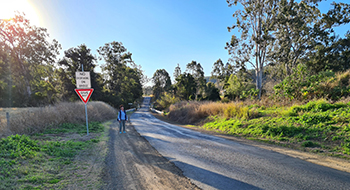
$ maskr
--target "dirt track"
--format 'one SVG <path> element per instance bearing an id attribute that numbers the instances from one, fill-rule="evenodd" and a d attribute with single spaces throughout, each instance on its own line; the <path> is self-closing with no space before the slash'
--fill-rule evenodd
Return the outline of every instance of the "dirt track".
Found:
<path id="1" fill-rule="evenodd" d="M 126 189 L 130 190 L 131 189 L 200 189 L 189 181 L 190 180 L 183 176 L 182 171 L 172 163 L 162 156 L 142 137 L 137 132 L 131 124 L 127 123 L 125 134 L 119 134 L 119 123 L 115 120 L 110 126 L 109 132 L 108 153 L 105 162 L 105 167 L 102 173 L 102 178 L 106 185 L 101 189 L 116 189 L 121 190 Z"/>

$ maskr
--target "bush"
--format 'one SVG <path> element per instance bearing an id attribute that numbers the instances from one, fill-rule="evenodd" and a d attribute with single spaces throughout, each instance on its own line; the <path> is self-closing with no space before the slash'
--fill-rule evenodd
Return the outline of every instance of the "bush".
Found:
<path id="1" fill-rule="evenodd" d="M 231 75 L 227 83 L 228 83 L 228 85 L 226 89 L 225 97 L 227 97 L 232 100 L 238 99 L 242 99 L 243 100 L 249 97 L 253 98 L 257 96 L 258 95 L 258 91 L 255 88 L 255 86 L 249 78 L 245 75 L 241 73 L 237 74 L 231 74 Z"/>
<path id="2" fill-rule="evenodd" d="M 301 145 L 301 146 L 306 147 L 313 147 L 314 145 L 315 144 L 311 141 L 304 141 Z"/>
<path id="3" fill-rule="evenodd" d="M 289 108 L 288 115 L 291 116 L 297 116 L 299 112 L 311 112 L 315 113 L 320 112 L 324 112 L 330 110 L 338 109 L 340 108 L 347 107 L 347 105 L 343 103 L 335 103 L 333 104 L 323 99 L 319 99 L 321 100 L 311 101 L 306 104 L 301 106 L 295 105 Z"/>
<path id="4" fill-rule="evenodd" d="M 208 83 L 207 84 L 205 89 L 204 98 L 203 96 L 204 100 L 214 101 L 217 101 L 221 99 L 220 97 L 220 93 L 218 88 L 215 87 L 214 83 L 210 82 Z"/>
<path id="5" fill-rule="evenodd" d="M 235 104 L 231 103 L 227 105 L 225 110 L 224 111 L 224 115 L 227 119 L 230 118 L 237 118 L 248 119 L 249 117 L 249 108 L 245 106 L 243 106 L 243 103 Z"/>
<path id="6" fill-rule="evenodd" d="M 175 97 L 173 94 L 167 93 L 165 93 L 161 95 L 154 103 L 154 108 L 158 110 L 165 110 L 169 108 L 171 106 L 169 105 L 175 104 L 175 103 L 180 101 L 179 98 Z"/>
<path id="7" fill-rule="evenodd" d="M 325 98 L 333 100 L 338 100 L 343 97 L 347 97 L 350 93 L 350 89 L 349 85 L 350 79 L 350 71 L 345 71 L 347 72 L 337 74 L 331 71 L 326 71 L 320 72 L 316 75 L 310 75 L 308 74 L 306 66 L 301 64 L 294 70 L 293 74 L 287 77 L 279 84 L 274 86 L 275 94 L 277 96 L 282 96 L 287 97 L 292 100 L 294 99 L 303 100 L 309 100 L 317 98 Z"/>

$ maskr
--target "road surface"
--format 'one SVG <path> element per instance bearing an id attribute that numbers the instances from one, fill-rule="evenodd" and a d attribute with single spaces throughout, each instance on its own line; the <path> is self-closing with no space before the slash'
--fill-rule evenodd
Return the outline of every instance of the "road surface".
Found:
<path id="1" fill-rule="evenodd" d="M 159 153 L 183 171 L 183 175 L 190 179 L 192 183 L 203 189 L 273 189 L 280 190 L 284 189 L 293 190 L 307 189 L 308 190 L 335 189 L 333 190 L 350 189 L 350 173 L 345 172 L 312 163 L 283 154 L 242 143 L 215 136 L 213 136 L 167 123 L 159 120 L 149 113 L 148 108 L 150 98 L 145 97 L 143 107 L 132 115 L 132 124 L 140 135 L 144 137 Z"/>

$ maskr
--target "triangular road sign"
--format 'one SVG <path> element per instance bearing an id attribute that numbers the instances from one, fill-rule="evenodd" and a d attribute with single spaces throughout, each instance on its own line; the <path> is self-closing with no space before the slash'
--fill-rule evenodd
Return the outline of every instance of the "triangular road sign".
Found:
<path id="1" fill-rule="evenodd" d="M 86 104 L 90 98 L 92 93 L 94 89 L 75 89 L 75 91 L 83 102 Z"/>

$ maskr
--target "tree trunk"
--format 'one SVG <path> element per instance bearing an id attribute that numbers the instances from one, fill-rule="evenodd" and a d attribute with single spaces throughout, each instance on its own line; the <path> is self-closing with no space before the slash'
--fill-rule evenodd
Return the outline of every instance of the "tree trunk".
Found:
<path id="1" fill-rule="evenodd" d="M 259 91 L 258 97 L 259 101 L 261 97 L 262 77 L 262 73 L 263 65 L 262 61 L 261 48 L 262 48 L 260 44 L 256 42 L 256 53 L 255 58 L 256 56 L 256 87 Z M 258 22 L 257 27 L 258 25 L 257 32 L 257 38 L 262 39 L 261 22 L 262 9 L 260 9 L 260 13 L 258 17 Z M 259 2 L 260 4 L 262 3 L 260 2 Z"/>
<path id="2" fill-rule="evenodd" d="M 259 88 L 259 93 L 258 97 L 259 101 L 261 99 L 262 89 L 262 80 L 263 72 L 263 68 L 262 66 L 259 70 L 259 79 L 258 77 L 259 82 L 259 86 L 258 90 Z"/>

